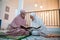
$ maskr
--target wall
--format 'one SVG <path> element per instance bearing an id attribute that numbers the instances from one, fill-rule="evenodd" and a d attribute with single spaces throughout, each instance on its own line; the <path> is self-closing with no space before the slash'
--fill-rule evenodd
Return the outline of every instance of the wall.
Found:
<path id="1" fill-rule="evenodd" d="M 24 9 L 28 10 L 29 11 L 30 11 L 34 10 L 32 11 L 37 10 L 37 11 L 40 10 L 44 10 L 57 9 L 58 7 L 58 0 L 24 0 Z M 43 8 L 41 9 L 40 7 L 42 4 Z M 37 4 L 37 7 L 33 6 L 36 4 Z"/>
<path id="2" fill-rule="evenodd" d="M 2 10 L 1 8 L 2 12 L 1 10 L 2 14 L 1 13 L 2 17 L 2 27 L 0 27 L 6 29 L 10 23 L 11 23 L 14 18 L 15 18 L 16 14 L 15 12 L 18 7 L 18 0 L 2 0 Z M 5 10 L 6 6 L 10 7 L 10 11 L 9 12 L 5 12 Z M 9 19 L 7 20 L 4 19 L 5 13 L 9 15 Z"/>
<path id="3" fill-rule="evenodd" d="M 1 18 L 1 14 L 2 2 L 0 0 L 0 20 Z"/>

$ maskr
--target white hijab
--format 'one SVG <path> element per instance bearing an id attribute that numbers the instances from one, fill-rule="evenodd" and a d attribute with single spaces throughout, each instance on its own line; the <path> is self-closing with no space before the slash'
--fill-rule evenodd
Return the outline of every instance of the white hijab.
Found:
<path id="1" fill-rule="evenodd" d="M 40 26 L 41 26 L 41 24 L 42 20 L 37 17 L 35 13 L 31 13 L 30 15 L 34 17 L 34 19 L 31 23 L 31 27 L 35 27 L 36 28 Z"/>
<path id="2" fill-rule="evenodd" d="M 46 27 L 43 22 L 42 19 L 37 17 L 35 13 L 31 13 L 30 15 L 34 17 L 34 20 L 32 21 L 30 26 L 32 27 L 39 28 L 37 27 L 41 26 L 40 31 L 45 32 L 47 30 Z"/>

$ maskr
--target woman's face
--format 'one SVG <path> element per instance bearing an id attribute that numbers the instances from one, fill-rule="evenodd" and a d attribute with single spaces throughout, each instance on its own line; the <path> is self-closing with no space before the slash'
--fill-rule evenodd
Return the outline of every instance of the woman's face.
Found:
<path id="1" fill-rule="evenodd" d="M 33 21 L 34 19 L 34 17 L 30 15 L 30 17 Z"/>
<path id="2" fill-rule="evenodd" d="M 25 18 L 25 13 L 24 14 L 23 12 L 22 17 Z"/>
<path id="3" fill-rule="evenodd" d="M 21 16 L 24 20 L 25 17 L 25 13 L 21 13 Z"/>

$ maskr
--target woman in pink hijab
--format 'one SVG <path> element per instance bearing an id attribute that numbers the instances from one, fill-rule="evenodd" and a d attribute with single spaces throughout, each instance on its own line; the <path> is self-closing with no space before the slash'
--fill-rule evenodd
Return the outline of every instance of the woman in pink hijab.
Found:
<path id="1" fill-rule="evenodd" d="M 21 14 L 17 16 L 12 22 L 8 28 L 10 30 L 6 33 L 9 35 L 17 36 L 24 35 L 29 35 L 29 31 L 28 31 L 20 27 L 22 26 L 26 26 L 26 22 L 25 17 L 26 13 L 25 10 L 21 10 L 20 13 Z"/>

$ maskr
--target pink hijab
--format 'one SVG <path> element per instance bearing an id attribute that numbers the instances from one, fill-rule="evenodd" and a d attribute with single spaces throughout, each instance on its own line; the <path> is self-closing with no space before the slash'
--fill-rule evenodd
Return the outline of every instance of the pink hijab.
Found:
<path id="1" fill-rule="evenodd" d="M 20 27 L 20 25 L 21 25 L 25 26 L 26 24 L 26 20 L 21 17 L 21 15 L 18 15 L 12 22 L 10 25 L 13 27 Z M 20 14 L 25 12 L 25 10 L 21 10 L 20 12 L 22 12 Z"/>
<path id="2" fill-rule="evenodd" d="M 26 24 L 26 20 L 24 19 L 19 15 L 12 21 L 11 26 L 16 27 L 20 27 L 20 25 L 21 25 L 25 26 Z"/>

